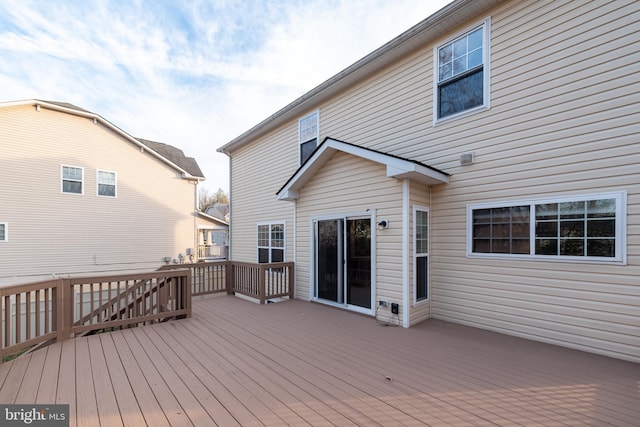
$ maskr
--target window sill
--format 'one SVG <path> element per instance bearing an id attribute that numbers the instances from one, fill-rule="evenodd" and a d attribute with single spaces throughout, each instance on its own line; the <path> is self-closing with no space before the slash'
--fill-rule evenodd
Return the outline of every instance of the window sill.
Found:
<path id="1" fill-rule="evenodd" d="M 489 110 L 491 107 L 483 105 L 481 106 L 475 107 L 471 109 L 442 118 L 434 118 L 433 127 L 435 127 L 469 116 L 485 111 Z"/>
<path id="2" fill-rule="evenodd" d="M 552 262 L 556 263 L 561 262 L 565 263 L 592 264 L 627 265 L 626 257 L 607 258 L 601 257 L 582 257 L 560 256 L 528 255 L 490 254 L 469 253 L 465 256 L 470 259 L 484 259 L 507 260 L 517 261 Z"/>

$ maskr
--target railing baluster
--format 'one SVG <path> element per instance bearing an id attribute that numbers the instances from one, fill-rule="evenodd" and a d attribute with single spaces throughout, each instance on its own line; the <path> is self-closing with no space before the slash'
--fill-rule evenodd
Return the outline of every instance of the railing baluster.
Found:
<path id="1" fill-rule="evenodd" d="M 30 340 L 31 338 L 31 291 L 30 293 L 29 291 L 25 293 L 25 313 L 26 319 L 25 336 L 25 340 Z"/>
<path id="2" fill-rule="evenodd" d="M 15 326 L 15 342 L 16 344 L 21 342 L 21 293 L 17 293 L 15 298 L 16 302 L 15 319 L 16 319 Z"/>
<path id="3" fill-rule="evenodd" d="M 4 337 L 3 344 L 3 348 L 9 347 L 11 344 L 10 340 L 11 334 L 11 296 L 8 295 L 3 298 L 3 300 L 5 319 Z"/>

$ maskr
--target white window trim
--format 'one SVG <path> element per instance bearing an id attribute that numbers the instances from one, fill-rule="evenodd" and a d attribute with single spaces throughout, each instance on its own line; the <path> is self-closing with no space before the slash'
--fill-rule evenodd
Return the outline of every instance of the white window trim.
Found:
<path id="1" fill-rule="evenodd" d="M 96 196 L 98 197 L 111 198 L 117 198 L 118 194 L 118 184 L 117 186 L 118 178 L 116 171 L 112 171 L 101 169 L 97 170 L 96 171 Z M 114 188 L 115 186 L 114 192 L 114 196 L 102 195 L 99 194 L 99 188 L 100 182 L 99 178 L 100 172 L 103 172 L 110 173 L 114 174 L 115 181 Z"/>
<path id="2" fill-rule="evenodd" d="M 314 137 L 316 140 L 316 149 L 319 145 L 320 141 L 319 142 L 320 126 L 320 111 L 321 110 L 317 109 L 305 115 L 298 120 L 298 130 L 297 134 L 298 144 L 298 162 L 301 158 L 302 144 L 309 141 L 314 138 L 305 139 L 304 141 L 300 139 L 301 123 L 302 121 L 310 116 L 315 114 L 317 117 L 316 134 Z"/>
<path id="3" fill-rule="evenodd" d="M 466 254 L 468 258 L 503 259 L 516 259 L 555 262 L 568 262 L 602 264 L 627 264 L 627 225 L 626 221 L 627 213 L 627 191 L 618 192 L 590 194 L 571 196 L 565 196 L 502 202 L 492 202 L 467 205 L 467 240 Z M 537 204 L 570 202 L 603 199 L 612 199 L 616 199 L 616 228 L 615 257 L 598 257 L 551 255 L 535 255 L 535 213 L 534 208 Z M 472 214 L 474 210 L 481 209 L 517 206 L 530 205 L 532 212 L 530 219 L 530 254 L 511 254 L 477 253 L 472 252 L 473 246 L 473 227 Z"/>
<path id="4" fill-rule="evenodd" d="M 278 221 L 260 222 L 256 223 L 256 262 L 259 263 L 259 248 L 267 248 L 264 246 L 259 246 L 259 226 L 269 225 L 269 247 L 268 245 L 269 252 L 269 259 L 271 259 L 271 249 L 274 249 L 271 243 L 271 225 L 283 225 L 283 236 L 284 240 L 282 249 L 283 251 L 283 262 L 286 262 L 286 253 L 287 241 L 286 237 L 287 233 L 286 225 L 286 221 Z M 279 249 L 281 248 L 274 248 Z M 271 263 L 271 261 L 268 262 Z"/>
<path id="5" fill-rule="evenodd" d="M 3 225 L 4 227 L 4 239 L 0 239 L 0 242 L 7 242 L 9 239 L 8 223 L 6 222 L 0 222 L 0 225 Z"/>
<path id="6" fill-rule="evenodd" d="M 431 283 L 431 267 L 430 269 L 431 261 L 430 252 L 431 240 L 430 236 L 431 228 L 430 221 L 431 223 L 431 217 L 429 208 L 421 206 L 414 206 L 413 209 L 413 281 L 413 306 L 419 306 L 428 303 L 430 299 Z M 416 242 L 417 234 L 417 211 L 422 211 L 427 213 L 428 222 L 427 225 L 428 234 L 427 241 L 427 255 L 426 253 L 427 261 L 427 294 L 425 299 L 417 300 L 417 246 Z"/>
<path id="7" fill-rule="evenodd" d="M 85 187 L 85 179 L 84 168 L 79 166 L 72 165 L 66 164 L 61 164 L 60 169 L 60 193 L 62 194 L 69 195 L 80 196 L 84 195 Z M 81 187 L 82 189 L 80 193 L 64 192 L 64 167 L 80 169 L 82 174 L 81 181 Z"/>
<path id="8" fill-rule="evenodd" d="M 433 127 L 450 121 L 455 120 L 490 109 L 490 53 L 491 17 L 488 17 L 483 20 L 472 25 L 448 39 L 433 47 Z M 458 38 L 471 32 L 479 27 L 483 27 L 483 105 L 441 118 L 438 117 L 438 110 L 439 100 L 438 96 L 439 68 L 439 59 L 438 52 L 439 48 L 450 43 Z"/>

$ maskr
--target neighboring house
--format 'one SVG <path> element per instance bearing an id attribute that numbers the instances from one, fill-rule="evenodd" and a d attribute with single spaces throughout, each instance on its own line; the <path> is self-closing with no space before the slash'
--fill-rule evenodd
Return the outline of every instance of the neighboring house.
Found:
<path id="1" fill-rule="evenodd" d="M 222 220 L 228 223 L 229 219 L 229 205 L 226 203 L 215 203 L 208 207 L 205 211 L 205 213 Z"/>
<path id="2" fill-rule="evenodd" d="M 408 327 L 430 317 L 640 362 L 640 37 L 640 1 L 531 1 L 457 0 L 314 89 L 219 149 L 231 158 L 231 221 L 230 260 L 251 262 L 296 261 L 296 298 L 315 301 L 359 312 Z"/>
<path id="3" fill-rule="evenodd" d="M 0 285 L 20 283 L 58 276 L 144 271 L 158 268 L 167 261 L 188 261 L 188 254 L 197 247 L 196 211 L 197 185 L 204 177 L 195 160 L 185 156 L 181 150 L 165 144 L 134 138 L 98 115 L 70 104 L 37 100 L 0 103 L 0 253 Z"/>
<path id="4" fill-rule="evenodd" d="M 218 260 L 227 258 L 228 244 L 228 232 L 229 226 L 228 222 L 210 213 L 211 207 L 205 212 L 198 211 L 197 223 L 198 233 L 198 259 L 201 261 Z"/>

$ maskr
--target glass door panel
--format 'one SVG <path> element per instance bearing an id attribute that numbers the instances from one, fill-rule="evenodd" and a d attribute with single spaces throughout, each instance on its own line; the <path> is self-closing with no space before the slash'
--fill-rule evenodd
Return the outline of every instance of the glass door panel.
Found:
<path id="1" fill-rule="evenodd" d="M 328 220 L 318 221 L 317 226 L 317 294 L 318 298 L 342 304 L 344 300 L 343 275 L 343 230 L 343 220 Z"/>
<path id="2" fill-rule="evenodd" d="M 346 261 L 346 278 L 347 304 L 367 308 L 371 308 L 371 221 L 368 217 L 367 219 L 347 219 L 346 226 L 347 237 L 346 242 L 346 250 L 347 254 Z"/>

